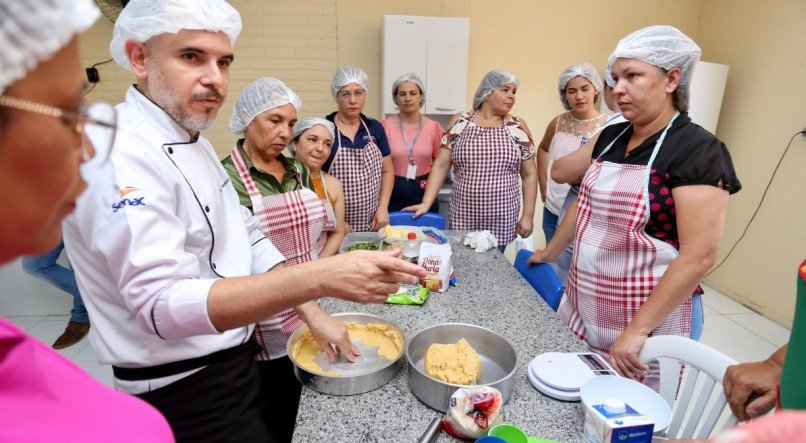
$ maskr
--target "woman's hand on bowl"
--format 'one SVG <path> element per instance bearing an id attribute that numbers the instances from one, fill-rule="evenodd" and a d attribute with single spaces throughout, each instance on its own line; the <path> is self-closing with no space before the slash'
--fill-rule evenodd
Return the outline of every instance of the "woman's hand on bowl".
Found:
<path id="1" fill-rule="evenodd" d="M 308 326 L 314 339 L 324 351 L 331 363 L 335 363 L 337 352 L 343 355 L 351 362 L 355 362 L 361 354 L 360 349 L 351 341 L 345 324 L 323 311 L 322 314 L 308 321 Z"/>

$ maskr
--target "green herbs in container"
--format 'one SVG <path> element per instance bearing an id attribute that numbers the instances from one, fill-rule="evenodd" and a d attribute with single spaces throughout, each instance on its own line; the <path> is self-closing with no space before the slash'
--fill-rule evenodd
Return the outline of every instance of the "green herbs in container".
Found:
<path id="1" fill-rule="evenodd" d="M 377 244 L 368 242 L 361 242 L 353 244 L 348 247 L 347 247 L 346 251 L 361 250 L 371 250 L 375 251 L 379 250 L 379 248 Z"/>
<path id="2" fill-rule="evenodd" d="M 387 299 L 386 303 L 406 305 L 423 305 L 429 297 L 429 290 L 418 284 L 400 284 L 399 291 L 395 294 L 390 294 Z"/>
<path id="3" fill-rule="evenodd" d="M 375 232 L 354 232 L 346 235 L 339 249 L 339 253 L 344 253 L 356 250 L 365 250 L 376 251 L 381 250 L 382 240 L 385 236 Z"/>

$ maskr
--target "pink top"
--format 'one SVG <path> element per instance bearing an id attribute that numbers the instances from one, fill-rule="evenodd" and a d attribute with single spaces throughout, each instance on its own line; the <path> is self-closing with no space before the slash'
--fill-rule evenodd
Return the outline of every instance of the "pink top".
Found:
<path id="1" fill-rule="evenodd" d="M 8 321 L 0 317 L 0 412 L 0 441 L 52 442 L 87 441 L 142 442 L 174 442 L 173 434 L 165 418 L 154 408 L 136 397 L 119 392 L 98 382 L 77 366 L 49 347 L 30 336 Z"/>
<path id="2" fill-rule="evenodd" d="M 441 143 L 442 129 L 439 124 L 435 121 L 423 116 L 423 126 L 415 144 L 413 148 L 413 157 L 414 163 L 417 167 L 417 177 L 430 172 L 432 162 L 438 155 Z M 408 153 L 403 138 L 398 116 L 394 115 L 382 120 L 381 123 L 384 128 L 391 151 L 391 156 L 396 176 L 406 177 L 409 160 Z M 406 139 L 410 144 L 417 134 L 417 129 L 404 131 Z"/>

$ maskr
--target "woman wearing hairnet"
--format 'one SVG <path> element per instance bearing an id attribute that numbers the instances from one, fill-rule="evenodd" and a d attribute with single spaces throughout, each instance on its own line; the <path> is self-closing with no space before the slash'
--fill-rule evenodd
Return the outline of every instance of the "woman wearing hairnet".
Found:
<path id="1" fill-rule="evenodd" d="M 103 163 L 110 151 L 116 123 L 115 112 L 110 105 L 98 103 L 85 106 L 83 96 L 85 79 L 79 56 L 77 35 L 92 26 L 101 13 L 90 0 L 59 1 L 16 0 L 0 2 L 0 40 L 7 43 L 0 46 L 0 200 L 0 264 L 8 263 L 21 255 L 40 254 L 52 248 L 61 240 L 61 221 L 72 212 L 86 186 L 80 168 Z M 0 441 L 46 442 L 76 440 L 90 441 L 165 442 L 174 440 L 166 420 L 151 406 L 139 399 L 103 385 L 67 359 L 5 319 L 0 319 Z M 86 135 L 94 135 L 92 144 Z"/>
<path id="2" fill-rule="evenodd" d="M 594 351 L 609 357 L 611 364 L 624 376 L 646 375 L 649 368 L 636 359 L 647 337 L 653 335 L 698 336 L 702 325 L 701 304 L 691 301 L 702 293 L 699 281 L 716 260 L 729 195 L 739 191 L 741 186 L 724 143 L 691 121 L 687 114 L 692 72 L 701 52 L 697 44 L 674 27 L 653 26 L 634 32 L 620 41 L 608 61 L 607 80 L 613 87 L 618 106 L 628 122 L 609 126 L 581 149 L 555 163 L 551 175 L 559 182 L 576 182 L 582 179 L 578 205 L 574 256 L 565 293 L 558 312 L 578 336 L 587 342 Z M 655 382 L 656 374 L 653 366 L 648 381 Z"/>
<path id="3" fill-rule="evenodd" d="M 322 199 L 327 199 L 334 211 L 336 222 L 336 229 L 329 234 L 328 241 L 320 253 L 320 257 L 326 257 L 336 254 L 346 233 L 346 224 L 344 216 L 345 206 L 344 191 L 340 181 L 322 170 L 323 165 L 331 153 L 335 136 L 335 126 L 329 121 L 323 118 L 312 117 L 301 120 L 295 125 L 292 140 L 288 147 L 293 156 L 307 166 L 310 172 L 313 191 Z"/>
<path id="4" fill-rule="evenodd" d="M 265 77 L 248 84 L 236 101 L 229 124 L 229 132 L 240 136 L 230 155 L 222 161 L 243 206 L 248 207 L 258 219 L 263 232 L 284 256 L 288 266 L 317 259 L 327 243 L 333 243 L 328 235 L 335 227 L 336 220 L 332 208 L 327 200 L 321 198 L 314 192 L 308 168 L 299 161 L 281 154 L 292 138 L 292 132 L 301 104 L 299 97 L 281 81 L 274 78 Z M 262 349 L 257 357 L 264 395 L 270 402 L 262 411 L 265 421 L 274 434 L 283 441 L 291 441 L 302 386 L 293 374 L 293 366 L 287 354 L 286 343 L 291 334 L 306 322 L 315 339 L 333 362 L 336 358 L 331 343 L 353 362 L 361 352 L 350 341 L 345 325 L 328 314 L 312 301 L 280 313 L 256 324 L 253 336 Z"/>
<path id="5" fill-rule="evenodd" d="M 551 241 L 557 226 L 558 218 L 571 185 L 554 182 L 547 174 L 550 163 L 575 151 L 600 130 L 607 118 L 593 107 L 603 92 L 602 81 L 594 66 L 589 63 L 573 64 L 564 70 L 558 81 L 558 89 L 561 103 L 567 112 L 559 115 L 550 122 L 540 143 L 537 156 L 538 180 L 541 198 L 544 204 L 542 226 L 547 244 Z"/>
<path id="6" fill-rule="evenodd" d="M 383 127 L 377 120 L 367 117 L 362 113 L 366 99 L 368 82 L 367 75 L 363 70 L 352 67 L 344 67 L 337 70 L 332 79 L 331 91 L 339 109 L 325 118 L 335 124 L 336 136 L 331 154 L 324 166 L 324 170 L 340 180 L 344 188 L 345 200 L 345 219 L 351 229 L 359 232 L 380 229 L 389 224 L 388 206 L 394 182 L 394 173 L 389 148 Z"/>
<path id="7" fill-rule="evenodd" d="M 425 213 L 435 200 L 449 169 L 453 164 L 454 174 L 450 205 L 450 229 L 469 230 L 489 230 L 495 237 L 501 251 L 518 235 L 528 237 L 532 231 L 537 188 L 537 169 L 534 159 L 536 151 L 528 128 L 523 120 L 510 114 L 519 82 L 513 74 L 496 70 L 486 74 L 475 93 L 472 112 L 464 112 L 454 116 L 442 141 L 442 148 L 432 168 L 422 203 L 406 208 L 415 212 L 415 217 Z M 520 206 L 521 186 L 523 197 L 523 212 Z"/>
<path id="8" fill-rule="evenodd" d="M 404 208 L 422 202 L 425 188 L 431 167 L 440 150 L 442 130 L 439 123 L 422 115 L 421 110 L 425 102 L 425 91 L 422 80 L 415 73 L 406 73 L 394 81 L 392 88 L 393 99 L 399 110 L 398 114 L 387 118 L 381 121 L 388 139 L 395 173 L 394 186 L 389 206 L 389 211 L 399 211 Z M 438 201 L 429 208 L 429 212 L 438 212 Z"/>

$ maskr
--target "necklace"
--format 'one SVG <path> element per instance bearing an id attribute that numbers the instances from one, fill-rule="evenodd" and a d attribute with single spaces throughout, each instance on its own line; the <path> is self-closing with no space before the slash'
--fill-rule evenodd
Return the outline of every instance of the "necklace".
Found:
<path id="1" fill-rule="evenodd" d="M 581 137 L 586 141 L 602 127 L 607 117 L 603 118 L 604 114 L 600 114 L 589 119 L 576 119 L 571 112 L 567 112 L 567 118 L 560 118 L 558 125 L 558 130 L 569 134 L 575 137 Z"/>
<path id="2" fill-rule="evenodd" d="M 578 119 L 575 117 L 574 117 L 573 113 L 570 113 L 571 118 L 577 123 L 587 123 L 593 121 L 597 119 L 602 115 L 600 114 L 588 119 Z"/>

